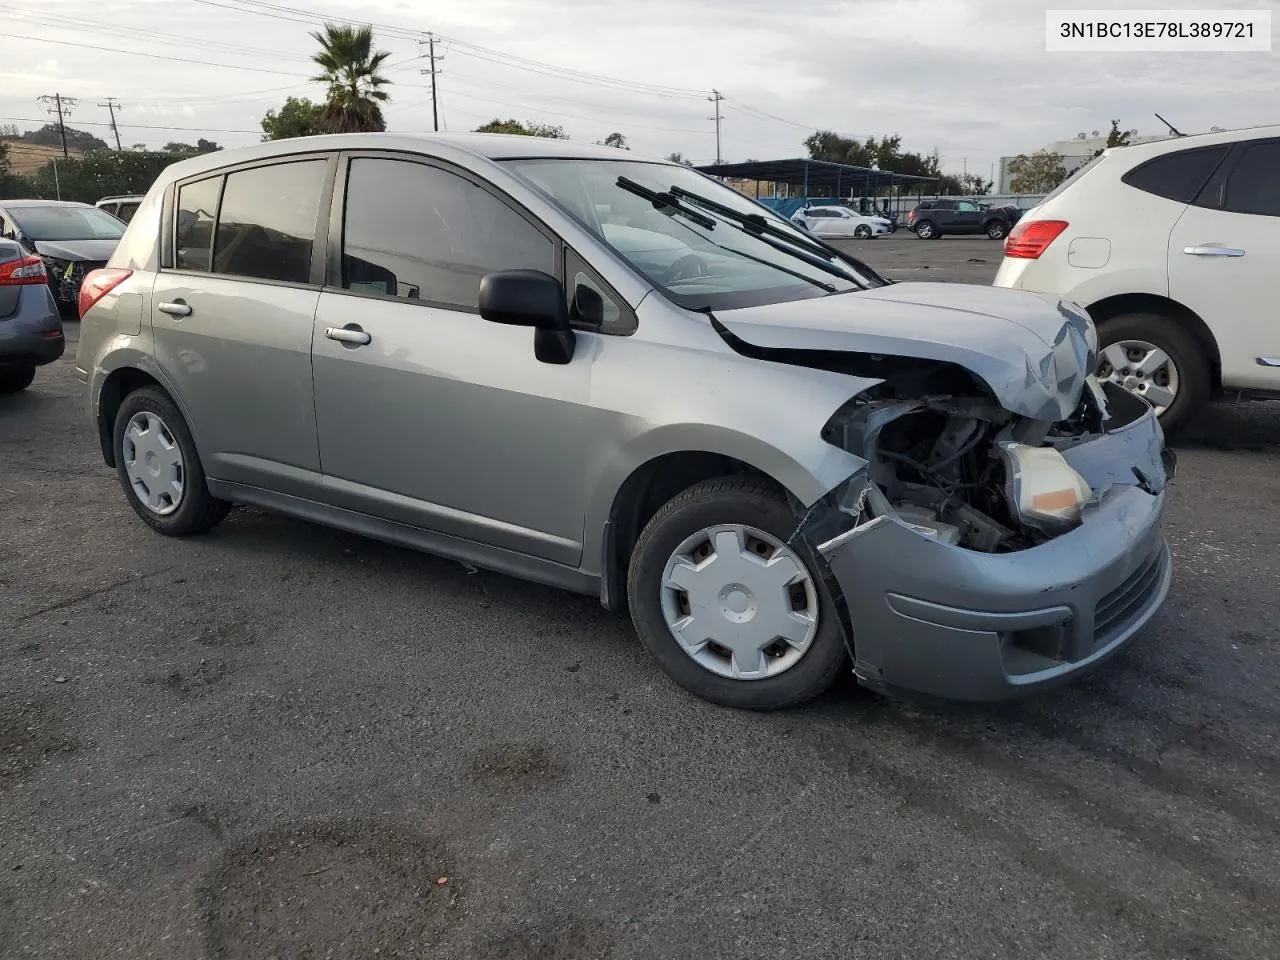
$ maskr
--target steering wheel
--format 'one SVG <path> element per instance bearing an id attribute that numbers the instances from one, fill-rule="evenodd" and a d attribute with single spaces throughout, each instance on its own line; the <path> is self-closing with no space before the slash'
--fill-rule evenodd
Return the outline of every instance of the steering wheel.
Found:
<path id="1" fill-rule="evenodd" d="M 705 260 L 694 254 L 688 254 L 675 261 L 666 271 L 663 278 L 664 282 L 669 283 L 706 276 L 707 272 Z"/>

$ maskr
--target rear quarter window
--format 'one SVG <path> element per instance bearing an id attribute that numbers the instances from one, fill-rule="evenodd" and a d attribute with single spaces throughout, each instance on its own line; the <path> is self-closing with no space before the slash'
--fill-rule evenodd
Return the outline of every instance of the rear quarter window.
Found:
<path id="1" fill-rule="evenodd" d="M 1145 192 L 1181 203 L 1190 203 L 1194 200 L 1228 152 L 1229 144 L 1177 151 L 1147 161 L 1122 176 L 1122 182 Z"/>

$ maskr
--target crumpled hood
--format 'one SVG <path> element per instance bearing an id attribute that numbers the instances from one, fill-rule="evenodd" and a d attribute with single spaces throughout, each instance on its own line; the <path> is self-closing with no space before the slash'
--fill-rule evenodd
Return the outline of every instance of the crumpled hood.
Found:
<path id="1" fill-rule="evenodd" d="M 49 241 L 34 241 L 35 250 L 40 254 L 68 261 L 79 261 L 104 262 L 108 260 L 118 244 L 119 239 L 85 239 L 83 240 Z"/>
<path id="2" fill-rule="evenodd" d="M 865 291 L 717 312 L 714 317 L 730 333 L 754 347 L 774 350 L 845 352 L 935 360 L 960 365 L 983 381 L 1006 410 L 1032 419 L 1059 421 L 1068 417 L 1077 407 L 1086 376 L 1093 371 L 1097 340 L 1087 315 L 1051 296 L 1001 288 L 956 284 L 903 282 Z"/>

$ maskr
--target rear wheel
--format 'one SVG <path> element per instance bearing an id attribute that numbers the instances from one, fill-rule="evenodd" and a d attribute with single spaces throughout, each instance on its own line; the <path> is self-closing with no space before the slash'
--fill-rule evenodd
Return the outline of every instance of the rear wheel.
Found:
<path id="1" fill-rule="evenodd" d="M 628 577 L 628 599 L 635 627 L 644 646 L 675 681 L 698 696 L 719 704 L 742 709 L 769 710 L 799 705 L 823 693 L 848 662 L 838 612 L 808 548 L 788 543 L 797 522 L 784 498 L 769 484 L 759 479 L 723 478 L 701 482 L 667 502 L 646 526 L 632 555 Z"/>
<path id="2" fill-rule="evenodd" d="M 23 390 L 33 382 L 35 374 L 35 366 L 29 366 L 0 372 L 0 394 L 15 393 Z"/>
<path id="3" fill-rule="evenodd" d="M 1123 315 L 1104 322 L 1098 328 L 1100 349 L 1097 372 L 1100 379 L 1114 382 L 1143 397 L 1155 408 L 1166 434 L 1173 434 L 1184 426 L 1207 403 L 1212 382 L 1211 367 L 1205 350 L 1195 337 L 1172 319 L 1156 314 L 1136 313 Z"/>
<path id="4" fill-rule="evenodd" d="M 937 236 L 937 228 L 933 222 L 928 220 L 922 220 L 917 223 L 915 230 L 917 236 L 921 239 L 935 239 Z"/>
<path id="5" fill-rule="evenodd" d="M 205 475 L 189 429 L 176 405 L 161 389 L 146 387 L 127 395 L 116 415 L 113 434 L 118 477 L 130 504 L 141 519 L 158 532 L 170 536 L 187 536 L 208 530 L 222 520 L 230 510 L 232 504 L 215 498 L 208 492 Z"/>

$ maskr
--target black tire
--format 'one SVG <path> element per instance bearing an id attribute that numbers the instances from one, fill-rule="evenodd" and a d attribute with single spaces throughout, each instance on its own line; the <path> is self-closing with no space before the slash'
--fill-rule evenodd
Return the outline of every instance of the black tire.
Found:
<path id="1" fill-rule="evenodd" d="M 118 478 L 130 504 L 141 519 L 157 532 L 167 536 L 182 537 L 201 533 L 208 530 L 224 519 L 232 507 L 230 503 L 213 497 L 208 491 L 205 474 L 189 429 L 179 409 L 165 392 L 157 387 L 145 387 L 127 395 L 116 414 L 113 430 L 113 440 Z M 178 508 L 170 514 L 160 515 L 151 511 L 140 501 L 129 480 L 122 451 L 125 431 L 131 418 L 144 411 L 156 414 L 164 423 L 181 453 L 184 467 L 183 489 Z"/>
<path id="2" fill-rule="evenodd" d="M 25 389 L 34 381 L 36 366 L 30 366 L 0 372 L 0 394 L 16 393 Z"/>
<path id="3" fill-rule="evenodd" d="M 1009 231 L 1009 226 L 1006 221 L 998 219 L 994 219 L 987 222 L 984 226 L 984 231 L 989 239 L 997 240 L 1001 240 L 1005 238 Z"/>
<path id="4" fill-rule="evenodd" d="M 939 234 L 936 226 L 931 220 L 920 220 L 915 227 L 915 232 L 918 238 L 927 240 L 930 239 L 936 239 Z"/>
<path id="5" fill-rule="evenodd" d="M 1176 434 L 1205 406 L 1211 394 L 1212 372 L 1209 356 L 1199 341 L 1175 320 L 1158 314 L 1146 313 L 1133 313 L 1119 316 L 1103 322 L 1098 326 L 1099 350 L 1117 342 L 1129 340 L 1141 340 L 1158 347 L 1168 354 L 1178 372 L 1179 388 L 1173 403 L 1160 414 L 1160 423 L 1167 437 Z"/>
<path id="6" fill-rule="evenodd" d="M 818 597 L 818 631 L 807 651 L 793 666 L 776 676 L 755 680 L 737 680 L 715 674 L 699 665 L 681 649 L 668 629 L 661 607 L 661 580 L 669 556 L 685 539 L 701 529 L 723 523 L 745 522 L 785 542 L 795 530 L 797 520 L 782 494 L 766 481 L 754 478 L 728 477 L 705 481 L 685 490 L 663 506 L 647 524 L 632 555 L 628 575 L 628 599 L 634 625 L 641 641 L 668 675 L 696 696 L 721 705 L 741 709 L 765 711 L 797 706 L 820 696 L 849 665 L 848 653 L 837 609 L 818 568 L 820 561 L 806 546 L 795 550 L 814 581 Z"/>
<path id="7" fill-rule="evenodd" d="M 854 237 L 861 239 L 866 239 L 871 237 L 871 228 L 865 225 L 860 225 L 855 228 Z"/>

